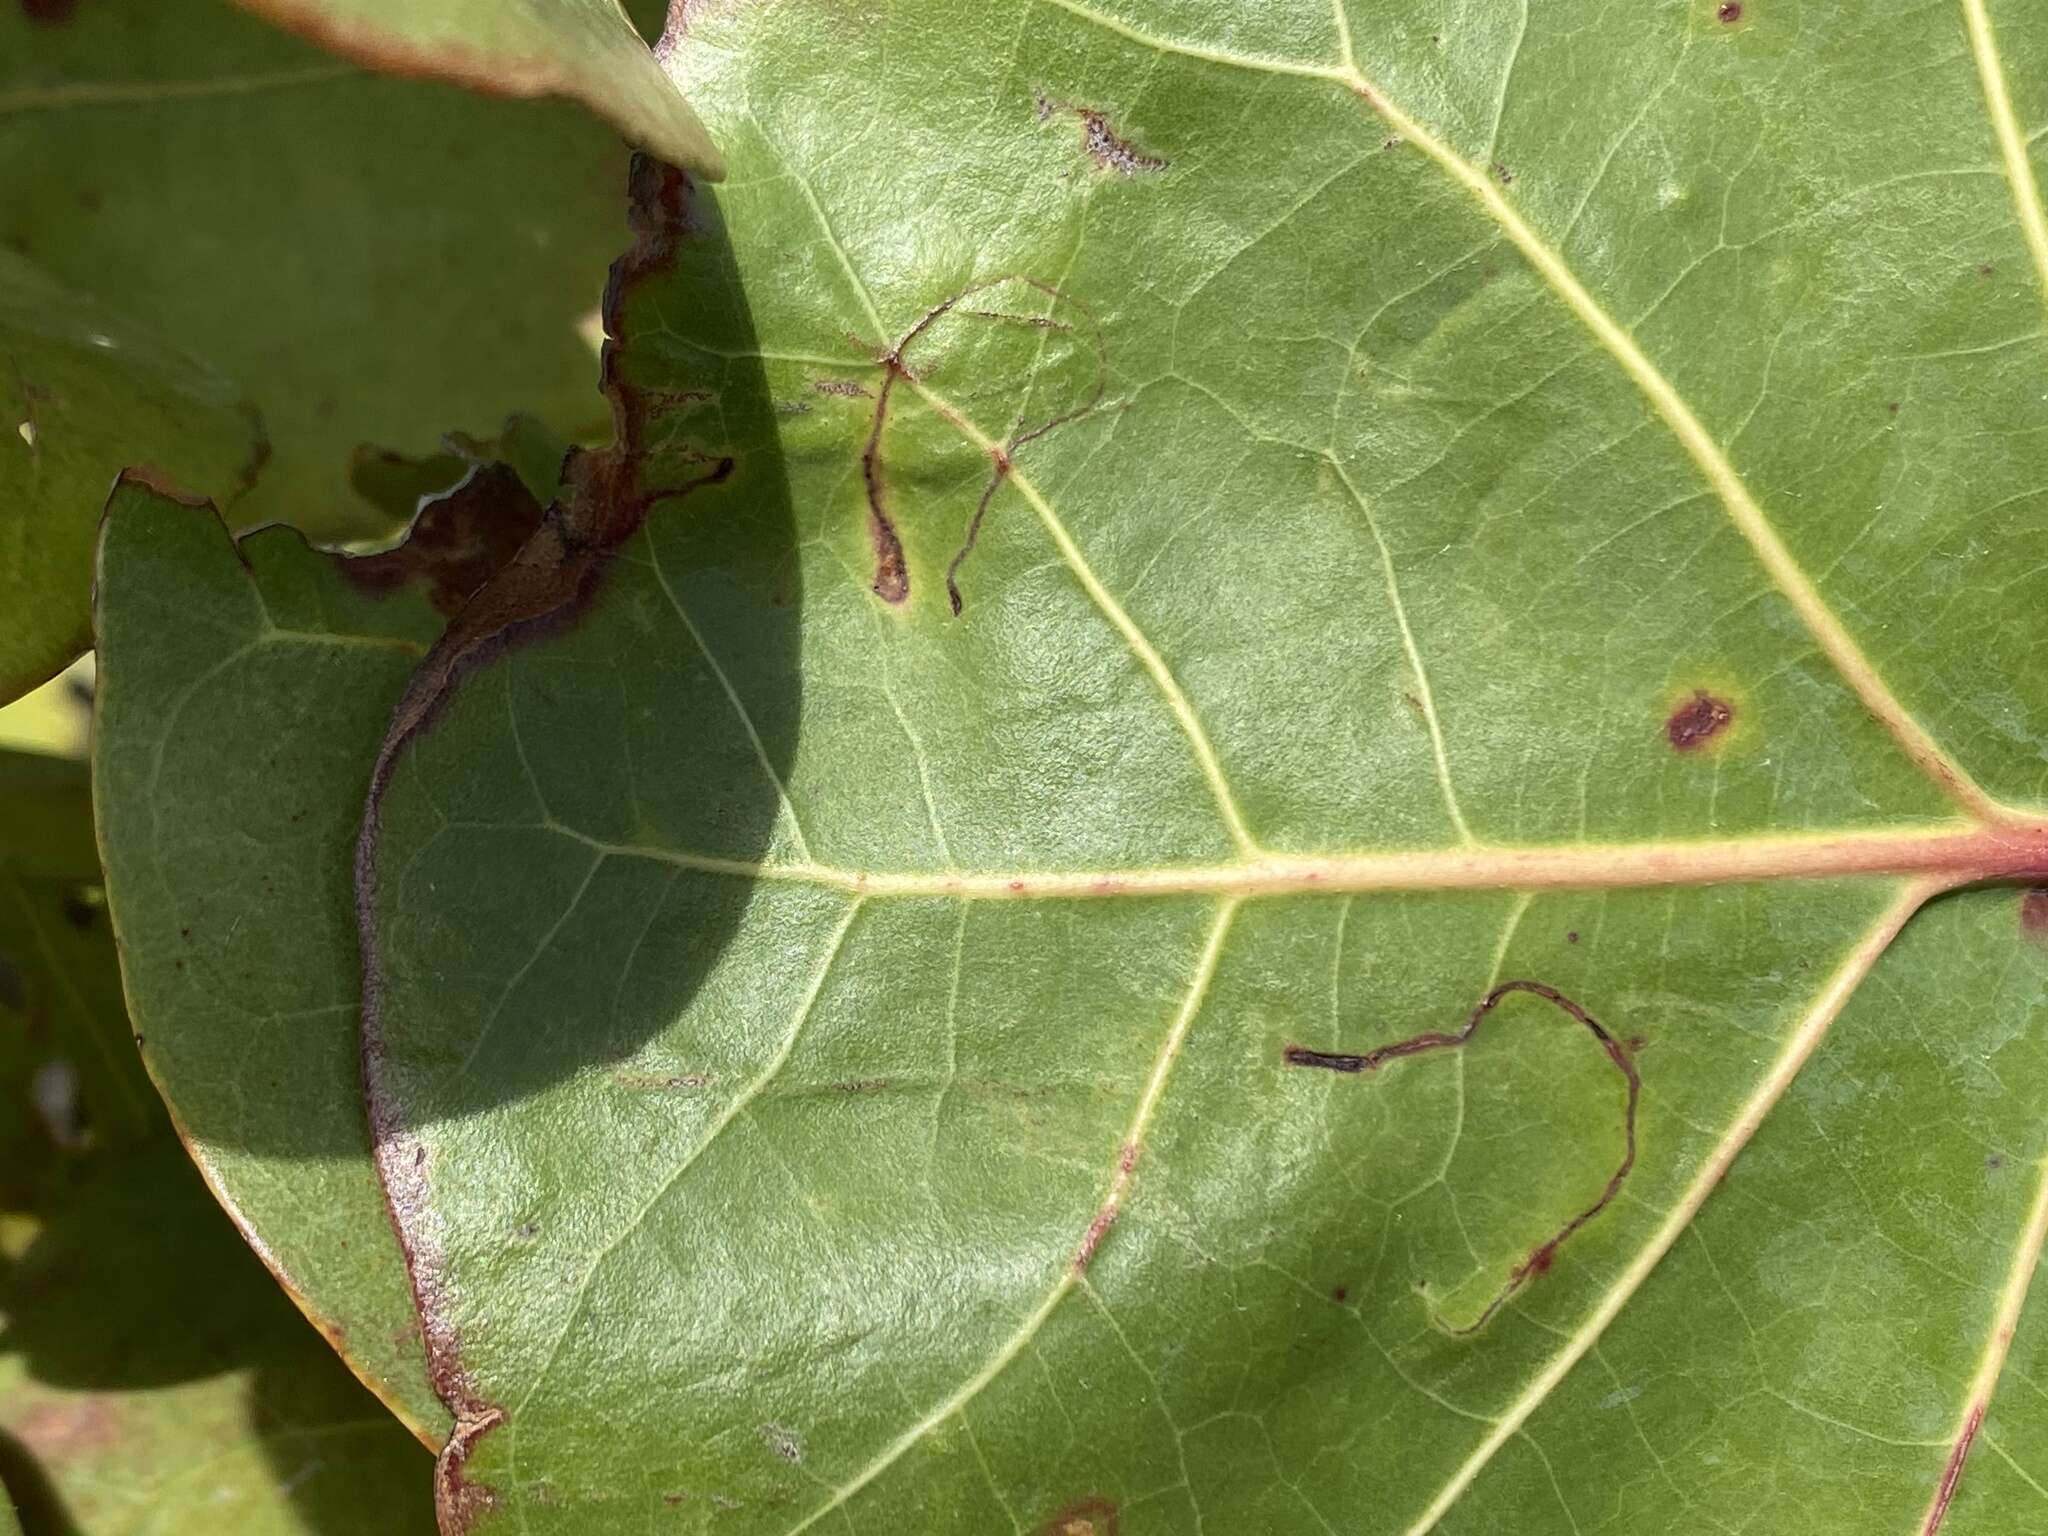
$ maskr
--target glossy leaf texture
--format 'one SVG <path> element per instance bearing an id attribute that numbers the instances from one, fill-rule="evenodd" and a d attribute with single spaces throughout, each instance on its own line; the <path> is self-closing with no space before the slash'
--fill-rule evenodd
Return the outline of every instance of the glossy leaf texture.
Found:
<path id="1" fill-rule="evenodd" d="M 271 450 L 254 487 L 228 509 L 239 525 L 286 519 L 323 538 L 378 536 L 402 526 L 348 487 L 349 466 L 364 444 L 414 455 L 431 451 L 445 430 L 489 433 L 513 411 L 530 411 L 572 438 L 603 427 L 589 390 L 594 361 L 584 330 L 598 299 L 603 268 L 623 242 L 616 199 L 627 156 L 612 127 L 569 103 L 495 100 L 453 86 L 368 73 L 217 0 L 94 0 L 0 7 L 0 244 L 60 284 L 146 326 L 213 368 L 262 414 Z M 117 469 L 170 454 L 146 432 L 151 414 L 109 408 L 67 430 Z M 93 526 L 112 471 L 58 511 L 61 527 Z M 18 503 L 31 468 L 12 439 L 0 464 L 0 496 Z M 194 473 L 181 488 L 226 502 L 234 484 Z M 67 633 L 84 619 L 83 585 L 68 592 Z M 658 23 L 660 0 L 634 0 L 637 21 Z"/>
<path id="2" fill-rule="evenodd" d="M 528 0 L 508 6 L 497 0 L 240 0 L 246 7 L 330 48 L 382 71 L 449 79 L 492 94 L 519 96 L 560 95 L 576 98 L 612 120 L 632 143 L 713 180 L 722 174 L 721 157 L 675 83 L 657 62 L 618 0 Z"/>
<path id="3" fill-rule="evenodd" d="M 2016 887 L 2048 878 L 2037 558 L 2045 224 L 2033 164 L 2048 34 L 2017 10 L 1699 4 L 1457 11 L 1043 0 L 1029 7 L 704 6 L 668 54 L 731 164 L 718 197 L 644 164 L 606 321 L 617 446 L 579 461 L 554 521 L 462 611 L 414 675 L 375 765 L 358 858 L 366 1080 L 378 1168 L 409 1254 L 432 1382 L 456 1419 L 438 1479 L 443 1529 L 1110 1532 L 1769 1528 L 2024 1531 L 2039 1523 L 2043 1094 L 2048 910 Z"/>
<path id="4" fill-rule="evenodd" d="M 260 422 L 224 376 L 167 345 L 136 323 L 54 283 L 19 258 L 0 249 L 0 396 L 11 403 L 0 439 L 0 612 L 0 700 L 11 699 L 49 678 L 90 644 L 90 573 L 101 507 L 113 478 L 127 466 L 147 465 L 159 476 L 230 505 L 255 479 L 266 450 Z"/>

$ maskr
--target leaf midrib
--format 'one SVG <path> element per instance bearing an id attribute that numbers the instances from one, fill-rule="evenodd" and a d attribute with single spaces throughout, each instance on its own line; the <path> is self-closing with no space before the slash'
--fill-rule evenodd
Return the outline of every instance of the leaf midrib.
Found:
<path id="1" fill-rule="evenodd" d="M 1990 880 L 2031 880 L 2048 877 L 2048 818 L 2014 818 L 1987 825 L 1948 821 L 1908 824 L 1882 830 L 1609 844 L 1501 845 L 1301 855 L 1262 854 L 1232 862 L 1085 869 L 895 870 L 854 868 L 810 861 L 752 861 L 647 844 L 606 841 L 550 818 L 539 826 L 608 856 L 651 860 L 699 873 L 839 889 L 854 897 L 1019 901 L 1209 895 L 1242 897 L 1379 891 L 1609 889 L 1875 876 L 1931 878 L 1940 889 Z"/>

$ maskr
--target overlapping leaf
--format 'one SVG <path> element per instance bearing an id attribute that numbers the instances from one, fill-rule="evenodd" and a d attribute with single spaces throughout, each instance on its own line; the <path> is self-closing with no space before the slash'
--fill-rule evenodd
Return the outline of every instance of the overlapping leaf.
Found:
<path id="1" fill-rule="evenodd" d="M 258 1250 L 354 1365 L 421 1436 L 439 1442 L 448 1416 L 429 1386 L 405 1274 L 369 1164 L 356 1041 L 358 977 L 350 856 L 375 750 L 407 676 L 452 610 L 535 528 L 540 507 L 509 468 L 490 464 L 423 509 L 406 546 L 391 554 L 348 560 L 314 551 L 292 530 L 266 530 L 234 545 L 211 508 L 186 506 L 132 482 L 115 495 L 103 557 L 97 779 L 112 895 L 122 929 L 127 989 L 151 1072 L 171 1102 L 192 1153 Z"/>
<path id="2" fill-rule="evenodd" d="M 1 363 L 14 378 L 0 465 L 0 697 L 9 697 L 59 666 L 79 646 L 87 621 L 86 549 L 114 472 L 155 462 L 187 491 L 215 497 L 241 525 L 285 519 L 322 538 L 380 535 L 404 526 L 348 488 L 348 467 L 362 445 L 423 454 L 450 428 L 487 433 L 513 411 L 531 411 L 573 437 L 603 424 L 588 387 L 594 363 L 583 329 L 622 237 L 616 204 L 626 156 L 612 129 L 570 104 L 496 101 L 449 86 L 367 74 L 217 0 L 99 0 L 0 8 L 0 245 L 7 248 Z M 605 58 L 637 60 L 655 88 L 675 94 L 615 6 L 590 7 Z M 240 401 L 260 411 L 269 449 L 253 488 L 236 496 L 259 458 Z M 92 311 L 135 317 L 170 346 L 157 345 Z M 660 0 L 635 0 L 642 22 L 660 17 Z"/>
<path id="3" fill-rule="evenodd" d="M 718 202 L 649 167 L 636 183 L 640 242 L 611 291 L 616 452 L 584 462 L 560 518 L 465 613 L 418 672 L 377 765 L 361 851 L 370 1113 L 453 1434 L 439 1484 L 444 1528 L 1031 1531 L 2030 1528 L 2040 1495 L 2038 1363 L 2047 961 L 2038 901 L 1951 886 L 2048 872 L 2038 622 L 2048 568 L 2015 553 L 2039 498 L 2043 219 L 2027 157 L 2048 37 L 2021 15 L 1847 6 L 1821 28 L 1784 1 L 1499 15 L 1047 0 L 1022 10 L 708 7 L 672 51 L 735 171 Z"/>
<path id="4" fill-rule="evenodd" d="M 0 612 L 0 700 L 10 699 L 52 676 L 89 644 L 89 569 L 107 487 L 124 467 L 147 465 L 163 478 L 228 505 L 253 482 L 266 450 L 260 424 L 229 382 L 204 364 L 163 344 L 143 327 L 53 283 L 8 251 L 0 250 L 0 393 L 10 403 L 8 431 L 0 434 Z"/>
<path id="5" fill-rule="evenodd" d="M 250 8 L 374 68 L 451 79 L 493 94 L 572 96 L 609 117 L 633 142 L 665 159 L 714 179 L 722 173 L 719 154 L 676 86 L 646 47 L 619 0 L 532 0 L 510 7 L 493 0 L 242 0 Z"/>

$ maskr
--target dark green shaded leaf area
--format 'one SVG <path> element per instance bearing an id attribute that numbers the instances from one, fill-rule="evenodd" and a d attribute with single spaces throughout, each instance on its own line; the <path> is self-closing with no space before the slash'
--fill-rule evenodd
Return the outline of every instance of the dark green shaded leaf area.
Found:
<path id="1" fill-rule="evenodd" d="M 0 607 L 9 617 L 0 632 L 0 699 L 10 699 L 52 676 L 90 644 L 90 574 L 100 511 L 115 475 L 131 465 L 229 504 L 253 482 L 267 449 L 256 417 L 224 377 L 130 321 L 54 283 L 8 251 L 0 250 L 0 398 L 8 402 L 0 445 Z"/>
<path id="2" fill-rule="evenodd" d="M 151 1149 L 108 1163 L 0 1278 L 0 1482 L 17 1507 L 25 1536 L 106 1536 L 150 1531 L 176 1536 L 228 1531 L 256 1536 L 364 1536 L 429 1530 L 430 1459 L 349 1373 L 277 1289 L 222 1216 L 176 1143 L 165 1137 Z"/>
<path id="3" fill-rule="evenodd" d="M 575 97 L 611 119 L 632 142 L 699 175 L 716 179 L 721 173 L 720 155 L 676 86 L 647 48 L 618 0 L 541 0 L 508 7 L 493 0 L 247 0 L 248 8 L 378 69 L 451 79 L 491 93 L 524 96 L 547 94 Z"/>
<path id="4" fill-rule="evenodd" d="M 1680 4 L 1469 11 L 1119 0 L 890 7 L 785 3 L 693 7 L 668 56 L 729 164 L 718 194 L 642 161 L 605 315 L 613 447 L 572 461 L 551 516 L 440 631 L 417 595 L 370 596 L 325 557 L 233 552 L 208 515 L 132 490 L 102 545 L 100 794 L 137 1014 L 182 1114 L 267 1051 L 328 1052 L 324 1072 L 251 1079 L 198 1143 L 229 1186 L 279 1193 L 253 1225 L 319 1315 L 416 1319 L 422 1374 L 453 1419 L 435 1490 L 444 1531 L 1423 1532 L 1720 1530 L 2029 1532 L 2044 1519 L 2044 1196 L 2048 882 L 2041 401 L 2048 237 L 2033 158 L 2048 112 L 2048 33 L 2019 8 Z M 186 927 L 233 986 L 178 989 Z M 309 1220 L 284 1192 L 315 1177 L 354 1187 Z"/>
<path id="5" fill-rule="evenodd" d="M 613 131 L 570 104 L 494 100 L 450 86 L 371 74 L 216 0 L 105 0 L 63 7 L 9 5 L 0 15 L 0 242 L 68 285 L 141 318 L 230 377 L 263 414 L 273 454 L 242 513 L 246 520 L 286 518 L 322 535 L 378 527 L 344 485 L 350 452 L 362 443 L 423 452 L 448 428 L 487 432 L 512 410 L 530 410 L 573 433 L 602 420 L 590 402 L 591 350 L 576 328 L 597 302 L 602 268 L 619 246 L 615 187 L 625 159 Z"/>
<path id="6" fill-rule="evenodd" d="M 29 753 L 0 751 L 0 1096 L 0 1214 L 33 1216 L 72 1191 L 107 1154 L 156 1138 L 163 1115 L 128 1036 L 91 817 L 89 779 L 83 764 Z"/>
<path id="7" fill-rule="evenodd" d="M 291 528 L 265 529 L 235 544 L 211 508 L 186 506 L 132 482 L 116 491 L 103 550 L 95 770 L 109 874 L 143 1057 L 172 1107 L 190 1149 L 234 1216 L 302 1304 L 401 1417 L 429 1440 L 445 1434 L 448 1414 L 429 1386 L 411 1296 L 369 1159 L 356 1030 L 359 989 L 350 857 L 373 757 L 404 683 L 451 611 L 535 528 L 540 505 L 509 467 L 476 465 L 456 488 L 423 504 L 406 547 L 354 560 L 314 550 Z"/>
<path id="8" fill-rule="evenodd" d="M 20 753 L 0 754 L 0 1184 L 0 1493 L 24 1536 L 245 1532 L 260 1536 L 350 1536 L 431 1529 L 429 1459 L 301 1318 L 222 1214 L 174 1137 L 129 1036 L 94 842 L 84 765 Z"/>

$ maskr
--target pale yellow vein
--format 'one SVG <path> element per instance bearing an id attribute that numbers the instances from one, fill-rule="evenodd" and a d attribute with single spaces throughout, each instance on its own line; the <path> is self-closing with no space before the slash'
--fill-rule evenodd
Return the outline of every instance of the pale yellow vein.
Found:
<path id="1" fill-rule="evenodd" d="M 1393 102 L 1348 58 L 1332 67 L 1237 55 L 1168 40 L 1069 0 L 1044 0 L 1075 17 L 1152 50 L 1260 72 L 1329 80 L 1346 86 L 1405 141 L 1415 147 L 1472 196 L 1536 272 L 1630 378 L 1720 498 L 1731 520 L 1772 582 L 1843 679 L 1909 758 L 1953 800 L 1980 819 L 1997 820 L 2011 814 L 1971 779 L 1903 705 L 1790 552 L 1721 447 L 1631 335 L 1593 297 L 1562 257 L 1532 228 L 1487 172 L 1463 158 L 1424 124 Z"/>
<path id="2" fill-rule="evenodd" d="M 1472 846 L 1477 843 L 1463 814 L 1453 782 L 1440 719 L 1429 680 L 1399 586 L 1391 552 L 1368 501 L 1343 466 L 1333 455 L 1328 461 L 1357 506 L 1379 554 L 1387 595 L 1416 687 L 1416 693 L 1432 745 L 1438 779 L 1451 821 L 1464 845 Z"/>
<path id="3" fill-rule="evenodd" d="M 1004 1343 L 950 1396 L 899 1435 L 829 1498 L 789 1529 L 785 1536 L 797 1536 L 842 1506 L 890 1468 L 935 1428 L 961 1411 L 1027 1349 L 1051 1315 L 1079 1282 L 1083 1272 L 1080 1264 L 1064 1260 L 1057 1279 Z M 1183 998 L 1155 1060 L 1118 1153 L 1105 1201 L 1095 1219 L 1098 1227 L 1118 1210 L 1134 1176 L 1135 1149 L 1141 1148 L 1173 1068 L 1215 975 L 1236 904 L 1228 900 L 1220 903 Z"/>
<path id="4" fill-rule="evenodd" d="M 1790 1034 L 1775 1060 L 1695 1173 L 1686 1190 L 1631 1261 L 1599 1297 L 1586 1318 L 1508 1406 L 1495 1425 L 1452 1474 L 1437 1495 L 1409 1527 L 1406 1536 L 1423 1536 L 1442 1519 L 1504 1444 L 1522 1430 L 1538 1407 L 1599 1339 L 1695 1217 L 1705 1201 L 1824 1038 L 1830 1026 L 1911 915 L 1939 888 L 1930 881 L 1906 883 L 1836 968 Z"/>
<path id="5" fill-rule="evenodd" d="M 1291 855 L 1266 853 L 1242 862 L 1065 870 L 1032 869 L 967 871 L 855 869 L 811 863 L 759 862 L 655 846 L 603 841 L 556 822 L 550 829 L 612 855 L 643 858 L 706 874 L 828 887 L 864 897 L 1021 901 L 1196 895 L 1259 897 L 1363 891 L 1609 889 L 1875 876 L 1927 876 L 1944 888 L 1985 880 L 2038 877 L 2048 866 L 2048 819 L 1974 826 L 1957 822 L 1713 840 L 1506 846 Z"/>
<path id="6" fill-rule="evenodd" d="M 1995 35 L 1984 0 L 1962 0 L 1963 12 L 1991 124 L 2000 149 L 2015 208 L 2040 283 L 2042 302 L 2048 307 L 2048 212 L 2044 212 L 2043 198 L 2009 94 Z"/>
<path id="7" fill-rule="evenodd" d="M 2048 1157 L 2037 1165 L 2035 1191 L 1991 1318 L 1979 1363 L 1965 1399 L 1952 1442 L 1950 1467 L 1944 1469 L 1945 1480 L 1955 1468 L 1955 1458 L 1965 1457 L 1993 1398 L 2048 1237 Z M 1936 1489 L 1922 1526 L 1929 1533 L 1937 1529 L 1944 1504 L 1943 1491 Z"/>

